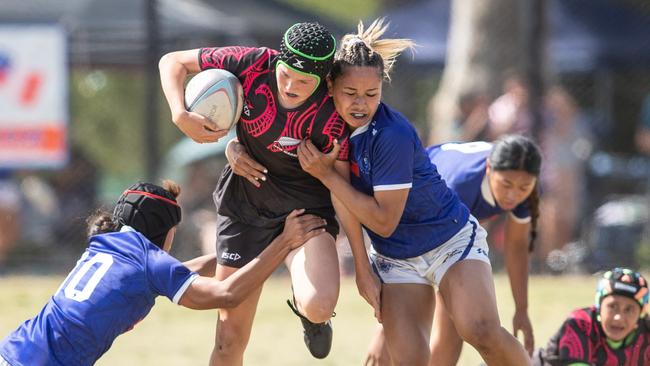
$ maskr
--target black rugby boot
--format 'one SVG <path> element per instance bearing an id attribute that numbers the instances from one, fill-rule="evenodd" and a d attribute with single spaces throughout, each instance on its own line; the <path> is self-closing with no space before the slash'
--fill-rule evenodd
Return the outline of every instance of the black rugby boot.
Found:
<path id="1" fill-rule="evenodd" d="M 314 323 L 309 320 L 298 311 L 295 305 L 295 298 L 292 304 L 292 300 L 287 300 L 287 303 L 296 316 L 300 317 L 304 331 L 304 341 L 308 349 L 313 357 L 320 359 L 327 357 L 331 349 L 333 336 L 333 330 L 331 320 L 329 320 L 323 323 Z"/>

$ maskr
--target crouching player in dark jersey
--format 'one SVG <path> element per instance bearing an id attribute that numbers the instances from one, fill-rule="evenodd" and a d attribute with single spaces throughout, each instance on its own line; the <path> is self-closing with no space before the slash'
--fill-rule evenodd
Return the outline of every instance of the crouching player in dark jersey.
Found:
<path id="1" fill-rule="evenodd" d="M 228 279 L 221 281 L 201 275 L 214 275 L 215 255 L 203 256 L 183 264 L 169 255 L 177 225 L 181 219 L 181 210 L 176 200 L 181 188 L 169 181 L 165 181 L 163 187 L 147 183 L 138 183 L 127 189 L 121 196 L 112 214 L 99 213 L 89 219 L 89 246 L 66 279 L 38 315 L 22 324 L 0 343 L 0 365 L 19 366 L 73 366 L 92 365 L 108 350 L 116 337 L 129 330 L 149 313 L 159 295 L 165 296 L 175 303 L 193 309 L 210 309 L 236 306 L 264 281 L 284 259 L 289 252 L 323 231 L 324 220 L 312 215 L 301 215 L 301 210 L 294 211 L 288 216 L 282 233 L 256 258 Z"/>
<path id="2" fill-rule="evenodd" d="M 370 265 L 361 238 L 361 226 L 354 233 L 346 229 L 354 257 L 357 283 L 360 293 L 375 309 L 384 326 L 387 347 L 395 365 L 427 365 L 430 357 L 429 346 L 434 303 L 434 285 L 438 285 L 443 300 L 461 337 L 476 348 L 489 365 L 520 366 L 529 364 L 530 360 L 520 343 L 500 325 L 495 296 L 485 232 L 452 190 L 447 187 L 429 158 L 414 128 L 403 115 L 381 102 L 382 81 L 387 75 L 397 55 L 413 43 L 407 39 L 379 39 L 387 27 L 380 21 L 375 21 L 367 30 L 360 24 L 357 34 L 346 35 L 341 42 L 328 83 L 337 110 L 353 131 L 350 136 L 350 184 L 332 168 L 338 147 L 328 154 L 320 153 L 309 140 L 301 143 L 298 154 L 302 168 L 320 179 L 366 229 L 371 240 Z"/>
<path id="3" fill-rule="evenodd" d="M 336 45 L 335 40 L 326 28 L 316 23 L 297 23 L 285 32 L 279 51 L 262 47 L 217 47 L 173 52 L 163 56 L 160 62 L 161 82 L 175 122 L 180 129 L 196 141 L 207 141 L 220 137 L 221 132 L 210 132 L 196 113 L 185 111 L 183 100 L 183 83 L 188 74 L 211 68 L 219 68 L 229 71 L 238 77 L 244 89 L 244 107 L 237 127 L 237 139 L 228 144 L 226 154 L 229 163 L 224 169 L 214 195 L 217 211 L 217 278 L 224 279 L 236 272 L 262 250 L 281 232 L 284 219 L 293 209 L 300 208 L 327 220 L 326 231 L 287 256 L 285 263 L 290 273 L 294 297 L 290 305 L 299 317 L 304 329 L 304 340 L 313 357 L 324 358 L 330 353 L 333 332 L 330 320 L 339 296 L 340 280 L 335 240 L 339 229 L 330 192 L 319 181 L 302 170 L 296 155 L 297 145 L 307 138 L 321 151 L 329 152 L 337 139 L 346 147 L 348 131 L 335 110 L 325 86 L 325 79 L 330 70 Z M 260 285 L 239 307 L 220 311 L 210 365 L 242 365 L 262 289 Z M 339 172 L 348 172 L 347 147 L 340 151 L 336 167 Z"/>
<path id="4" fill-rule="evenodd" d="M 650 320 L 647 315 L 649 295 L 647 282 L 641 274 L 625 268 L 616 268 L 605 273 L 598 283 L 594 306 L 578 309 L 572 312 L 549 342 L 546 348 L 540 350 L 533 356 L 534 366 L 650 366 Z"/>

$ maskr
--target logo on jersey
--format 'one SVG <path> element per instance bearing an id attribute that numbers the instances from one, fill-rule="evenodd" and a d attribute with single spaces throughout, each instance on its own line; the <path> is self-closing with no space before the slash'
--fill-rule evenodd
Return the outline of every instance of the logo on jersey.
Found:
<path id="1" fill-rule="evenodd" d="M 277 140 L 273 142 L 273 148 L 278 151 L 280 151 L 288 155 L 293 157 L 297 157 L 297 154 L 293 152 L 302 141 L 302 140 L 286 136 L 282 136 Z"/>
<path id="2" fill-rule="evenodd" d="M 226 259 L 232 261 L 236 261 L 240 259 L 241 257 L 238 253 L 234 252 L 234 253 L 223 252 L 221 255 L 222 260 L 223 259 Z"/>
<path id="3" fill-rule="evenodd" d="M 359 169 L 360 173 L 362 173 L 366 175 L 369 175 L 371 170 L 371 166 L 369 157 L 367 151 L 366 151 L 362 157 L 362 158 L 359 165 Z"/>
<path id="4" fill-rule="evenodd" d="M 300 60 L 298 59 L 293 63 L 293 67 L 294 66 L 300 69 L 304 69 L 304 68 L 303 64 L 304 60 Z"/>

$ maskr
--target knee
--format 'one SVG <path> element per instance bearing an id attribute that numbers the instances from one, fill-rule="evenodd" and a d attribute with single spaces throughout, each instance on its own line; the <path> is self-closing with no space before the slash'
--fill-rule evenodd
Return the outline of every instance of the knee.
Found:
<path id="1" fill-rule="evenodd" d="M 502 328 L 498 322 L 496 321 L 485 318 L 478 318 L 456 327 L 462 339 L 478 350 L 484 350 L 488 351 L 493 348 L 494 342 L 499 342 Z"/>
<path id="2" fill-rule="evenodd" d="M 318 294 L 314 293 L 301 299 L 296 298 L 301 314 L 313 323 L 322 323 L 327 321 L 331 318 L 335 308 L 337 300 L 336 296 L 324 294 Z"/>
<path id="3" fill-rule="evenodd" d="M 242 327 L 234 326 L 228 324 L 220 323 L 216 330 L 215 346 L 214 351 L 223 357 L 227 357 L 230 355 L 238 355 L 244 352 L 248 342 L 250 334 L 249 330 Z"/>

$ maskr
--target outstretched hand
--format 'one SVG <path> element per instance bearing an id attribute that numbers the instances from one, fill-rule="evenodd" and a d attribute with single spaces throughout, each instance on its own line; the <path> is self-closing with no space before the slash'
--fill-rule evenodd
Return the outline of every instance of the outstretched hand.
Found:
<path id="1" fill-rule="evenodd" d="M 285 220 L 285 225 L 282 234 L 287 241 L 287 243 L 292 250 L 302 246 L 307 241 L 325 232 L 326 220 L 311 214 L 304 214 L 305 210 L 303 209 L 296 209 L 289 214 Z"/>
<path id="2" fill-rule="evenodd" d="M 532 326 L 530 320 L 526 311 L 516 311 L 513 317 L 513 334 L 516 338 L 520 330 L 523 334 L 524 338 L 524 347 L 530 356 L 532 355 L 534 348 L 534 338 Z"/>
<path id="3" fill-rule="evenodd" d="M 319 180 L 334 172 L 334 164 L 338 156 L 341 147 L 336 139 L 334 143 L 332 150 L 326 154 L 322 153 L 310 140 L 304 140 L 298 147 L 298 157 L 302 169 Z"/>
<path id="4" fill-rule="evenodd" d="M 201 143 L 205 143 L 216 142 L 228 133 L 228 130 L 218 128 L 215 123 L 211 121 L 207 118 L 195 112 L 183 111 L 182 113 L 174 117 L 173 121 L 182 132 L 196 142 Z"/>

